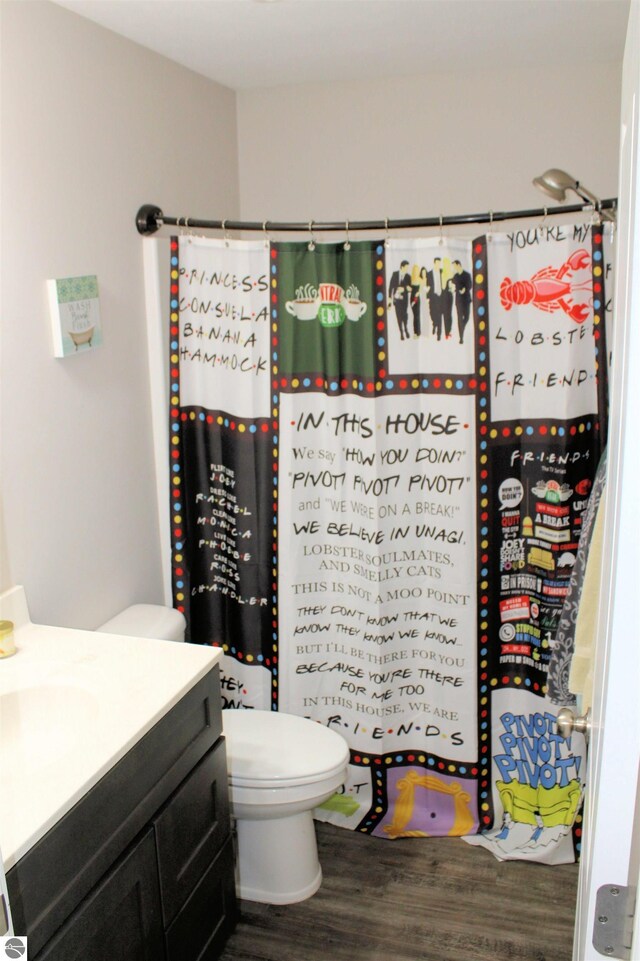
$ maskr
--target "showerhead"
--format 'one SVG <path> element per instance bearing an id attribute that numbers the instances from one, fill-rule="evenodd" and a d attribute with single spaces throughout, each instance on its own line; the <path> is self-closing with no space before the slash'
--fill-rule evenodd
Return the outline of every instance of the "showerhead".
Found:
<path id="1" fill-rule="evenodd" d="M 564 201 L 568 190 L 574 191 L 583 201 L 598 207 L 600 202 L 598 198 L 588 190 L 578 181 L 565 171 L 555 168 L 546 171 L 542 176 L 534 178 L 533 183 L 540 190 L 557 201 Z"/>

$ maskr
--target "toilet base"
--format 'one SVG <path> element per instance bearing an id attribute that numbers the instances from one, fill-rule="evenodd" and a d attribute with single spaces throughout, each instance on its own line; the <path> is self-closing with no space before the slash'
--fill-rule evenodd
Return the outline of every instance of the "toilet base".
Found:
<path id="1" fill-rule="evenodd" d="M 302 901 L 314 894 L 321 885 L 322 873 L 318 858 L 316 837 L 311 810 L 278 819 L 269 818 L 253 820 L 245 818 L 236 819 L 238 850 L 236 870 L 237 893 L 241 899 L 272 904 L 287 904 Z"/>

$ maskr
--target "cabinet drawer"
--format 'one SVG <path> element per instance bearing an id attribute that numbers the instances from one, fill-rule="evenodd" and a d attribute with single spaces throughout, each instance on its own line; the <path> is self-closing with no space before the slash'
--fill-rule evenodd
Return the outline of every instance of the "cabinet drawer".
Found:
<path id="1" fill-rule="evenodd" d="M 111 961 L 116 957 L 120 961 L 162 961 L 165 956 L 157 869 L 153 831 L 149 829 L 123 859 L 113 868 L 80 905 L 60 930 L 37 957 L 37 961 Z"/>
<path id="2" fill-rule="evenodd" d="M 201 761 L 178 788 L 154 821 L 165 927 L 171 923 L 198 881 L 212 864 L 230 832 L 230 827 L 226 761 L 224 739 L 220 739 L 218 743 Z"/>
<path id="3" fill-rule="evenodd" d="M 235 887 L 232 839 L 228 838 L 226 843 L 193 892 L 167 932 L 166 937 L 166 961 L 215 961 L 221 952 L 223 944 L 237 921 L 237 905 Z"/>

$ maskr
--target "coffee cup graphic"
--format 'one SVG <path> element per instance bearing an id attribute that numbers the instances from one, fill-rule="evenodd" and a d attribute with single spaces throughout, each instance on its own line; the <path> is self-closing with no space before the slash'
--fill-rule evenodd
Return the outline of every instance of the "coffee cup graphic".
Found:
<path id="1" fill-rule="evenodd" d="M 291 301 L 286 301 L 285 306 L 287 311 L 299 320 L 306 321 L 314 319 L 318 315 L 319 302 L 319 298 L 313 299 L 299 299 Z"/>
<path id="2" fill-rule="evenodd" d="M 365 302 L 355 299 L 349 299 L 345 298 L 342 302 L 342 306 L 348 320 L 352 321 L 356 321 L 360 319 L 366 310 L 367 306 Z"/>
<path id="3" fill-rule="evenodd" d="M 308 283 L 298 287 L 295 291 L 295 300 L 287 301 L 285 305 L 287 311 L 299 320 L 306 321 L 314 319 L 317 316 L 319 305 L 318 289 L 312 284 Z"/>

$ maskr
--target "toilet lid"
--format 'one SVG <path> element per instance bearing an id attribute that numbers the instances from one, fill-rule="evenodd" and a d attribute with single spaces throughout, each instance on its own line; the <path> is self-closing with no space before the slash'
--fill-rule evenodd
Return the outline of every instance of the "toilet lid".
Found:
<path id="1" fill-rule="evenodd" d="M 227 743 L 227 758 L 229 777 L 238 785 L 266 786 L 267 782 L 277 781 L 281 785 L 295 785 L 309 783 L 338 772 L 349 762 L 349 749 L 345 740 L 334 731 L 314 721 L 285 713 L 240 709 L 226 709 L 222 711 L 224 733 Z"/>

